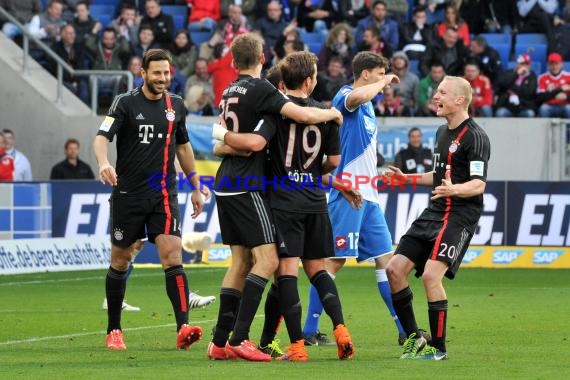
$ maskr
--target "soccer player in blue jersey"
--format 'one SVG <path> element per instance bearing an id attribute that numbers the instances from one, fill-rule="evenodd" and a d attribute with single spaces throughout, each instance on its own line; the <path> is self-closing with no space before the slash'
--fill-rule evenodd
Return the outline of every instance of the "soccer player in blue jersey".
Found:
<path id="1" fill-rule="evenodd" d="M 342 87 L 333 99 L 333 106 L 341 111 L 344 119 L 340 132 L 341 150 L 341 162 L 335 173 L 336 177 L 350 181 L 354 187 L 357 175 L 361 180 L 356 188 L 362 195 L 363 200 L 361 208 L 353 207 L 343 199 L 341 192 L 335 188 L 331 189 L 328 204 L 335 246 L 335 257 L 327 261 L 327 270 L 333 278 L 344 265 L 347 258 L 356 258 L 357 262 L 368 261 L 375 261 L 378 289 L 398 327 L 399 339 L 403 341 L 406 337 L 393 308 L 389 285 L 385 269 L 387 264 L 393 253 L 392 240 L 384 215 L 380 207 L 378 190 L 370 182 L 373 177 L 377 176 L 377 136 L 378 130 L 371 100 L 392 83 L 399 83 L 399 78 L 395 75 L 386 73 L 388 66 L 388 60 L 378 54 L 370 52 L 359 52 L 353 60 L 354 83 Z M 323 310 L 316 289 L 311 285 L 307 315 L 303 332 L 308 345 L 319 344 L 316 338 L 322 336 L 318 331 L 318 321 Z M 326 340 L 321 340 L 320 344 L 326 344 Z"/>

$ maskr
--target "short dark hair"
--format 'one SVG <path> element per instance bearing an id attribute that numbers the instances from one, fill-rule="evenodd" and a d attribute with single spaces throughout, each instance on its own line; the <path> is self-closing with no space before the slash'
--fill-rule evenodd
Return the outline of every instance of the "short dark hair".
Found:
<path id="1" fill-rule="evenodd" d="M 282 77 L 281 70 L 279 65 L 275 65 L 273 66 L 267 70 L 265 77 L 266 80 L 268 81 L 277 88 L 279 88 L 279 82 L 283 81 Z"/>
<path id="2" fill-rule="evenodd" d="M 142 61 L 141 68 L 147 71 L 151 61 L 161 61 L 165 60 L 169 62 L 170 65 L 172 65 L 172 59 L 171 55 L 167 50 L 161 49 L 149 49 L 144 55 Z"/>
<path id="3" fill-rule="evenodd" d="M 482 47 L 486 47 L 487 45 L 487 41 L 485 37 L 483 36 L 479 35 L 475 37 L 474 36 L 473 42 L 477 43 L 478 45 Z"/>
<path id="4" fill-rule="evenodd" d="M 14 136 L 16 135 L 14 134 L 13 130 L 7 128 L 3 128 L 5 129 L 2 129 L 2 132 L 5 134 L 10 134 Z"/>
<path id="5" fill-rule="evenodd" d="M 357 54 L 354 58 L 352 64 L 353 72 L 355 80 L 359 78 L 364 70 L 372 70 L 376 68 L 383 68 L 387 69 L 389 65 L 388 60 L 384 57 L 376 53 L 368 51 L 362 51 Z"/>
<path id="6" fill-rule="evenodd" d="M 75 7 L 76 9 L 78 5 L 85 5 L 85 6 L 88 10 L 90 7 L 88 1 L 84 0 L 80 0 L 75 3 Z"/>
<path id="7" fill-rule="evenodd" d="M 419 131 L 421 136 L 422 134 L 422 132 L 420 128 L 418 127 L 414 127 L 410 129 L 408 133 L 408 139 L 411 135 L 411 134 L 417 131 L 418 133 Z"/>
<path id="8" fill-rule="evenodd" d="M 377 0 L 373 2 L 371 6 L 371 9 L 375 8 L 378 4 L 382 4 L 386 9 L 387 7 L 387 5 L 385 1 L 383 0 Z"/>
<path id="9" fill-rule="evenodd" d="M 307 76 L 312 78 L 316 71 L 316 67 L 315 66 L 318 60 L 315 54 L 305 51 L 298 51 L 300 52 L 295 52 L 288 55 L 280 62 L 281 74 L 285 85 L 287 89 L 295 90 L 300 88 Z"/>
<path id="10" fill-rule="evenodd" d="M 364 31 L 370 31 L 372 34 L 372 36 L 377 37 L 379 40 L 380 38 L 380 34 L 379 29 L 373 26 L 367 26 Z"/>
<path id="11" fill-rule="evenodd" d="M 66 151 L 68 147 L 70 144 L 76 144 L 79 148 L 80 146 L 80 144 L 78 140 L 74 138 L 69 138 L 65 143 L 65 147 Z"/>

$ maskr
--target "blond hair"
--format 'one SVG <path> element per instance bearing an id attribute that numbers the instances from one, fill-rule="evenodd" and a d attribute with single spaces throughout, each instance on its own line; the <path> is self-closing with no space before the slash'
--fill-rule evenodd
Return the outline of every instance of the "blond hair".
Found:
<path id="1" fill-rule="evenodd" d="M 453 85 L 453 89 L 454 95 L 464 97 L 464 106 L 465 110 L 468 110 L 471 103 L 472 99 L 473 90 L 469 82 L 465 79 L 461 77 L 453 76 L 445 76 L 443 80 L 451 82 Z"/>

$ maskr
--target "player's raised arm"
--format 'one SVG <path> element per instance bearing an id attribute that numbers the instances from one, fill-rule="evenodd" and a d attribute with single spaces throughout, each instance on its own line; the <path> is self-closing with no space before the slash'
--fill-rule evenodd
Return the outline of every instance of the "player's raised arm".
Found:
<path id="1" fill-rule="evenodd" d="M 117 176 L 114 167 L 109 163 L 108 158 L 108 148 L 109 140 L 105 137 L 101 135 L 97 135 L 94 140 L 93 147 L 96 158 L 99 165 L 99 176 L 100 180 L 103 184 L 107 183 L 113 186 L 117 186 Z"/>
<path id="2" fill-rule="evenodd" d="M 420 174 L 404 174 L 399 168 L 395 166 L 389 165 L 387 170 L 383 173 L 386 177 L 405 178 L 405 184 L 411 184 L 430 187 L 433 186 L 433 177 L 434 173 L 433 171 Z"/>
<path id="3" fill-rule="evenodd" d="M 353 110 L 365 103 L 370 101 L 384 89 L 392 83 L 399 83 L 400 81 L 396 75 L 392 74 L 385 74 L 379 81 L 354 88 L 354 89 L 348 96 L 346 102 L 347 109 Z M 370 75 L 375 75 L 374 70 L 365 70 L 361 75 L 365 76 Z"/>

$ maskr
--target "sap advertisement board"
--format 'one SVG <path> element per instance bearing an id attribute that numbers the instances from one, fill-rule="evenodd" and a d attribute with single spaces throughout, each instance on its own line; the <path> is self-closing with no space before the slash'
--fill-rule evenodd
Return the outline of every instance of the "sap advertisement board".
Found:
<path id="1" fill-rule="evenodd" d="M 530 246 L 545 247 L 528 253 L 532 264 L 548 264 L 556 261 L 565 262 L 562 256 L 568 256 L 567 248 L 570 244 L 570 182 L 548 183 L 522 182 L 489 182 L 486 188 L 484 210 L 476 233 L 471 242 L 472 246 L 488 246 L 470 249 L 463 263 L 483 266 L 487 263 L 509 266 L 525 256 L 526 248 L 516 249 L 502 246 Z M 80 237 L 109 235 L 109 202 L 110 188 L 95 182 L 52 182 L 53 214 L 53 237 Z M 429 189 L 424 188 L 400 190 L 388 188 L 381 192 L 381 205 L 385 213 L 388 225 L 396 243 L 429 202 Z M 191 218 L 192 208 L 189 202 L 190 194 L 188 189 L 182 189 L 179 193 L 182 232 L 205 231 L 215 238 L 215 242 L 221 243 L 216 205 L 213 198 L 206 203 L 203 213 L 195 220 Z M 158 262 L 153 246 L 149 244 L 137 259 L 138 262 Z M 212 249 L 211 260 L 221 262 L 227 260 L 227 250 L 219 248 Z M 555 251 L 546 247 L 563 247 Z"/>

